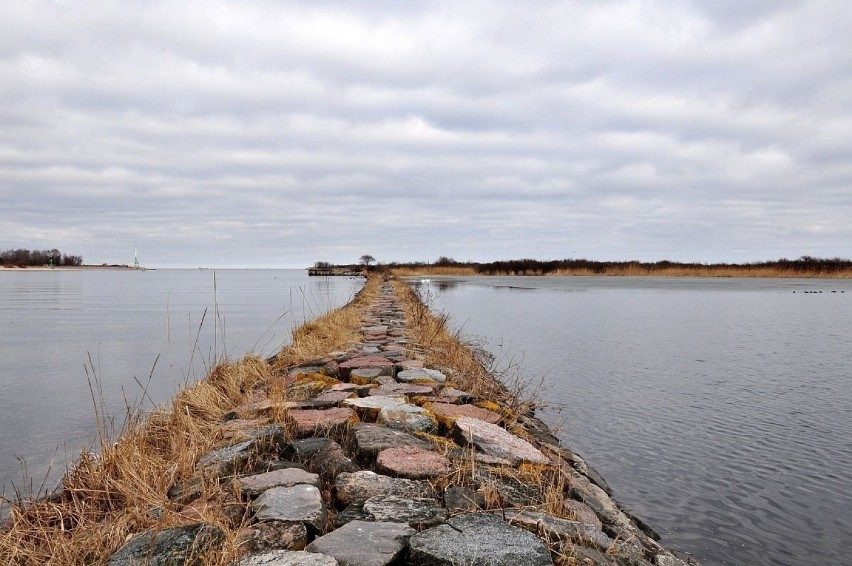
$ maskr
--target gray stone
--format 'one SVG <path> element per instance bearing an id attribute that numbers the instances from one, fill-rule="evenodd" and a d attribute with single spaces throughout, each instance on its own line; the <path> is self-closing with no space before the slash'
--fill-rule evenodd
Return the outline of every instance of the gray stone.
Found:
<path id="1" fill-rule="evenodd" d="M 486 466 L 479 466 L 472 473 L 473 479 L 478 487 L 487 487 L 493 492 L 497 493 L 503 505 L 523 507 L 528 506 L 545 504 L 544 493 L 535 486 L 521 481 L 509 475 L 502 475 L 498 473 L 492 473 Z"/>
<path id="2" fill-rule="evenodd" d="M 382 522 L 406 523 L 410 526 L 417 529 L 429 528 L 440 524 L 446 521 L 448 517 L 448 511 L 433 499 L 415 499 L 405 498 L 393 495 L 382 495 L 369 498 L 363 505 L 363 511 L 370 516 L 372 520 Z"/>
<path id="3" fill-rule="evenodd" d="M 367 393 L 371 396 L 412 396 L 425 395 L 430 396 L 435 394 L 434 385 L 399 383 L 394 381 L 373 388 Z"/>
<path id="4" fill-rule="evenodd" d="M 460 417 L 453 423 L 458 436 L 468 443 L 472 444 L 483 453 L 499 458 L 510 460 L 514 466 L 522 463 L 543 464 L 550 464 L 550 460 L 530 443 L 510 433 L 497 425 L 487 423 L 476 418 Z"/>
<path id="5" fill-rule="evenodd" d="M 351 399 L 347 399 L 342 402 L 343 406 L 353 409 L 361 419 L 367 422 L 374 422 L 377 418 L 380 411 L 386 407 L 396 406 L 407 403 L 405 397 L 401 396 L 372 396 L 361 398 Z"/>
<path id="6" fill-rule="evenodd" d="M 353 504 L 348 506 L 336 514 L 335 519 L 335 526 L 338 528 L 343 525 L 355 520 L 368 521 L 373 521 L 374 519 L 363 508 L 363 504 Z"/>
<path id="7" fill-rule="evenodd" d="M 446 382 L 446 376 L 441 372 L 437 370 L 424 368 L 411 368 L 399 372 L 396 376 L 397 380 L 404 383 L 442 383 Z"/>
<path id="8" fill-rule="evenodd" d="M 486 502 L 482 494 L 461 486 L 448 486 L 444 492 L 444 504 L 450 513 L 470 512 L 485 508 Z"/>
<path id="9" fill-rule="evenodd" d="M 603 550 L 607 550 L 613 541 L 599 529 L 579 522 L 559 518 L 545 513 L 528 510 L 505 509 L 500 511 L 505 519 L 509 523 L 523 528 L 536 534 L 545 533 L 550 540 L 567 540 L 577 544 L 588 546 L 595 546 Z"/>
<path id="10" fill-rule="evenodd" d="M 477 399 L 474 395 L 468 392 L 461 390 L 453 388 L 444 388 L 441 393 L 443 397 L 450 397 L 458 399 L 460 403 L 465 404 L 473 403 Z"/>
<path id="11" fill-rule="evenodd" d="M 382 333 L 387 333 L 390 328 L 386 325 L 372 325 L 374 326 L 361 327 L 361 331 L 365 333 L 375 333 L 373 334 Z"/>
<path id="12" fill-rule="evenodd" d="M 390 448 L 399 447 L 414 447 L 426 450 L 431 449 L 431 444 L 405 432 L 377 424 L 359 423 L 352 427 L 357 455 L 360 460 L 371 461 L 375 459 L 380 451 Z"/>
<path id="13" fill-rule="evenodd" d="M 408 404 L 399 405 L 381 409 L 377 418 L 377 423 L 392 428 L 409 432 L 420 432 L 433 433 L 437 428 L 437 420 L 423 408 L 416 405 Z"/>
<path id="14" fill-rule="evenodd" d="M 579 501 L 567 499 L 563 503 L 563 508 L 574 516 L 575 520 L 587 525 L 591 526 L 599 530 L 603 528 L 601 520 L 589 506 Z"/>
<path id="15" fill-rule="evenodd" d="M 274 487 L 287 487 L 299 484 L 305 484 L 319 487 L 319 475 L 297 468 L 286 468 L 255 475 L 240 478 L 236 481 L 242 493 L 251 496 L 258 495 L 267 490 Z"/>
<path id="16" fill-rule="evenodd" d="M 357 393 L 352 391 L 328 390 L 323 392 L 312 400 L 316 408 L 327 408 L 339 406 L 342 401 L 348 398 L 357 397 Z"/>
<path id="17" fill-rule="evenodd" d="M 273 550 L 303 550 L 307 543 L 307 530 L 304 524 L 300 522 L 265 521 L 252 524 L 240 529 L 237 536 L 238 546 L 245 552 L 253 553 Z"/>
<path id="18" fill-rule="evenodd" d="M 320 475 L 324 480 L 328 481 L 334 478 L 338 474 L 344 472 L 353 472 L 361 469 L 354 462 L 347 457 L 340 445 L 335 442 L 333 442 L 314 453 L 310 459 L 308 466 L 309 470 Z"/>
<path id="19" fill-rule="evenodd" d="M 339 364 L 339 372 L 342 378 L 348 377 L 353 370 L 363 368 L 373 368 L 380 369 L 383 375 L 391 375 L 393 371 L 393 362 L 382 356 L 373 355 L 356 357 Z"/>
<path id="20" fill-rule="evenodd" d="M 372 383 L 365 384 L 347 383 L 340 383 L 332 386 L 329 390 L 330 391 L 350 392 L 358 396 L 366 396 L 373 385 Z"/>
<path id="21" fill-rule="evenodd" d="M 375 379 L 381 375 L 385 375 L 381 372 L 384 370 L 377 368 L 358 368 L 350 371 L 350 381 L 354 384 L 371 384 Z"/>
<path id="22" fill-rule="evenodd" d="M 369 498 L 380 495 L 395 495 L 408 498 L 434 498 L 434 492 L 428 482 L 420 480 L 413 480 L 401 478 L 394 478 L 369 471 L 361 471 L 350 473 L 340 473 L 335 480 L 335 492 L 337 500 L 343 505 L 362 504 Z"/>
<path id="23" fill-rule="evenodd" d="M 534 438 L 538 441 L 544 444 L 557 445 L 559 444 L 559 439 L 553 435 L 549 428 L 544 422 L 537 418 L 520 415 L 518 419 L 519 424 Z"/>
<path id="24" fill-rule="evenodd" d="M 272 488 L 267 490 L 254 501 L 252 506 L 259 521 L 270 520 L 301 522 L 319 532 L 323 528 L 326 518 L 326 512 L 319 489 L 310 485 L 296 485 L 298 486 Z"/>
<path id="25" fill-rule="evenodd" d="M 338 566 L 338 562 L 332 557 L 322 554 L 299 551 L 275 550 L 249 556 L 240 561 L 236 566 Z"/>
<path id="26" fill-rule="evenodd" d="M 225 534 L 218 526 L 200 523 L 192 525 L 162 530 L 149 531 L 135 536 L 108 559 L 107 566 L 137 566 L 143 564 L 150 566 L 193 566 L 202 564 L 203 555 L 221 544 Z"/>
<path id="27" fill-rule="evenodd" d="M 467 514 L 452 518 L 445 524 L 421 532 L 411 537 L 409 541 L 410 552 L 409 561 L 422 566 L 452 566 L 462 564 L 469 566 L 544 566 L 553 564 L 548 548 L 540 539 L 528 532 L 508 524 L 496 516 L 480 514 Z"/>
<path id="28" fill-rule="evenodd" d="M 379 354 L 381 351 L 379 347 L 373 346 L 365 346 L 361 348 L 361 353 L 365 355 L 370 355 Z"/>
<path id="29" fill-rule="evenodd" d="M 265 454 L 277 454 L 279 450 L 287 445 L 286 436 L 282 428 L 276 425 L 245 431 L 248 440 L 216 449 L 199 459 L 196 468 L 206 475 L 221 477 L 238 473 L 246 467 L 251 460 L 255 460 Z"/>
<path id="30" fill-rule="evenodd" d="M 305 549 L 310 552 L 318 552 L 332 556 L 341 564 L 352 566 L 386 566 L 394 562 L 403 551 L 409 538 L 415 533 L 414 529 L 400 523 L 368 522 L 355 520 L 317 539 Z"/>

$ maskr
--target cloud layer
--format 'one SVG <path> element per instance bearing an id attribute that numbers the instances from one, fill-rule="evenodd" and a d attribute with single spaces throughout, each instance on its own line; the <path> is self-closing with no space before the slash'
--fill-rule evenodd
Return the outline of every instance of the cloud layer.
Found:
<path id="1" fill-rule="evenodd" d="M 433 260 L 440 255 L 480 261 L 515 257 L 716 261 L 751 261 L 803 255 L 850 257 L 852 196 L 852 4 L 817 1 L 644 1 L 604 2 L 284 2 L 8 3 L 0 28 L 0 247 L 59 248 L 94 262 L 130 261 L 136 245 L 145 264 L 164 266 L 306 266 L 317 260 L 353 261 L 366 252 L 384 261 Z"/>

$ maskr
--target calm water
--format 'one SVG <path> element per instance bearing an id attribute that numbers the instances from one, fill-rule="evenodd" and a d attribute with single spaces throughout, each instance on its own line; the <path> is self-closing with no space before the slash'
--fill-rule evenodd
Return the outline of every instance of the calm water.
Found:
<path id="1" fill-rule="evenodd" d="M 65 464 L 91 442 L 96 429 L 87 373 L 99 379 L 108 414 L 122 416 L 125 396 L 132 404 L 143 398 L 141 384 L 149 383 L 147 405 L 167 401 L 186 383 L 204 376 L 214 360 L 227 356 L 237 360 L 249 351 L 269 356 L 290 340 L 290 331 L 304 321 L 348 302 L 363 282 L 343 277 L 310 278 L 301 270 L 216 270 L 203 270 L 95 271 L 38 271 L 12 272 L 0 270 L 0 485 L 8 497 L 15 488 L 29 490 L 22 478 L 22 459 L 37 487 L 51 468 L 50 479 L 57 479 Z"/>
<path id="2" fill-rule="evenodd" d="M 503 365 L 519 361 L 522 376 L 545 379 L 544 399 L 553 407 L 544 416 L 560 428 L 561 438 L 604 474 L 619 501 L 645 519 L 661 533 L 665 544 L 695 553 L 706 565 L 763 564 L 850 564 L 849 545 L 852 540 L 852 281 L 792 280 L 596 278 L 513 278 L 471 278 L 454 283 L 434 280 L 420 288 L 433 295 L 433 306 L 448 313 L 468 337 L 479 337 Z"/>

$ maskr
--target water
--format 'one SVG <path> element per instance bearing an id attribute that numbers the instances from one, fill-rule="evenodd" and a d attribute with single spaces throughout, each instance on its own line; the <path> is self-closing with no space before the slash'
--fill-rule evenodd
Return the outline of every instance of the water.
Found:
<path id="1" fill-rule="evenodd" d="M 562 441 L 583 455 L 611 483 L 616 499 L 660 531 L 665 544 L 694 553 L 706 565 L 850 564 L 848 545 L 852 532 L 852 280 L 809 280 L 516 277 L 436 280 L 419 288 L 432 296 L 433 307 L 448 312 L 466 336 L 479 338 L 503 366 L 519 362 L 522 376 L 545 380 L 542 396 L 552 407 L 542 415 L 559 429 Z"/>
<path id="2" fill-rule="evenodd" d="M 349 302 L 363 281 L 341 277 L 309 279 L 303 270 L 193 270 L 132 271 L 104 270 L 0 271 L 0 486 L 9 498 L 16 488 L 28 493 L 31 485 L 37 489 L 45 478 L 49 487 L 85 445 L 89 445 L 97 431 L 88 376 L 97 376 L 108 415 L 123 416 L 126 398 L 132 405 L 141 401 L 148 407 L 167 401 L 186 384 L 204 376 L 211 365 L 226 356 L 237 360 L 250 351 L 267 357 L 289 341 L 291 330 L 306 320 Z M 150 399 L 142 399 L 145 384 Z M 30 481 L 24 480 L 23 460 Z"/>

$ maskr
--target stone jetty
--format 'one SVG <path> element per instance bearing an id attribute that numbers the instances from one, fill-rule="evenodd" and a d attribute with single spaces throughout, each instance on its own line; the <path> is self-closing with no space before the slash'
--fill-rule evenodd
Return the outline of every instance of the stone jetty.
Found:
<path id="1" fill-rule="evenodd" d="M 461 387 L 454 368 L 428 366 L 424 346 L 410 342 L 405 315 L 392 282 L 384 282 L 380 295 L 364 317 L 360 342 L 316 360 L 280 371 L 274 387 L 285 394 L 277 398 L 264 390 L 225 416 L 233 440 L 198 458 L 194 478 L 172 486 L 168 493 L 184 517 L 202 516 L 198 495 L 205 481 L 231 485 L 234 499 L 222 503 L 242 528 L 239 534 L 243 555 L 234 566 L 319 565 L 383 566 L 392 564 L 523 566 L 560 564 L 587 565 L 683 566 L 698 563 L 661 546 L 652 530 L 623 510 L 610 496 L 608 486 L 581 457 L 562 445 L 529 408 L 521 415 L 496 399 L 483 399 Z M 110 566 L 204 564 L 205 552 L 221 542 L 222 530 L 204 522 L 134 535 L 109 560 Z"/>

